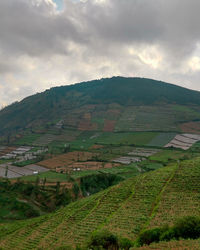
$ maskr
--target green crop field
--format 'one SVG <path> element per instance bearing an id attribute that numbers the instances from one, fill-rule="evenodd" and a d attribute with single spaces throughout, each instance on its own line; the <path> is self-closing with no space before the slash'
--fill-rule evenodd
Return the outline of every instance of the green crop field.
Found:
<path id="1" fill-rule="evenodd" d="M 199 113 L 189 107 L 178 105 L 163 105 L 159 107 L 157 106 L 136 106 L 126 107 L 123 112 L 116 125 L 115 130 L 118 131 L 167 131 L 165 132 L 172 131 L 179 131 L 177 124 L 189 120 L 195 119 L 196 117 L 200 117 Z"/>
<path id="2" fill-rule="evenodd" d="M 162 147 L 166 145 L 168 143 L 175 137 L 176 133 L 161 133 L 159 134 L 153 138 L 149 144 L 146 145 L 150 146 L 153 146 Z"/>
<path id="3" fill-rule="evenodd" d="M 177 249 L 182 250 L 180 249 L 189 250 L 196 250 L 200 249 L 200 240 L 198 239 L 196 240 L 181 240 L 177 241 L 173 240 L 169 242 L 152 243 L 152 244 L 148 246 L 144 246 L 139 248 L 131 248 L 131 250 L 137 250 L 135 249 L 145 250 L 158 249 L 156 250 L 165 249 L 169 250 L 173 249 Z"/>
<path id="4" fill-rule="evenodd" d="M 195 215 L 200 215 L 199 203 L 200 199 L 199 192 L 200 188 L 199 184 L 200 174 L 200 158 L 184 161 L 179 164 L 175 164 L 131 178 L 115 186 L 111 187 L 106 190 L 76 202 L 72 203 L 66 207 L 52 214 L 25 221 L 19 225 L 15 223 L 7 224 L 0 229 L 0 238 L 0 247 L 8 249 L 34 249 L 38 248 L 47 249 L 57 249 L 55 247 L 83 245 L 87 240 L 93 231 L 105 228 L 110 231 L 133 240 L 137 238 L 138 233 L 147 228 L 166 223 L 171 223 L 175 218 L 190 214 Z"/>
<path id="5" fill-rule="evenodd" d="M 41 135 L 42 134 L 29 134 L 27 135 L 26 135 L 21 138 L 14 143 L 17 145 L 32 145 L 34 142 L 35 141 L 39 139 Z"/>
<path id="6" fill-rule="evenodd" d="M 84 132 L 79 136 L 78 136 L 76 140 L 70 143 L 70 145 L 72 149 L 81 150 L 87 150 L 93 146 L 94 144 L 111 145 L 145 145 L 149 143 L 158 133 L 154 132 L 120 132 L 115 133 L 111 132 L 95 132 L 89 131 L 91 132 Z"/>
<path id="7" fill-rule="evenodd" d="M 156 153 L 156 154 L 149 157 L 150 160 L 159 162 L 167 164 L 168 163 L 171 161 L 175 161 L 190 155 L 189 153 L 181 150 L 171 149 L 165 149 L 160 152 Z"/>
<path id="8" fill-rule="evenodd" d="M 52 182 L 63 181 L 67 181 L 67 177 L 66 174 L 58 173 L 53 171 L 50 171 L 46 172 L 40 173 L 36 175 L 34 175 L 24 176 L 19 179 L 26 181 L 35 182 L 38 177 L 41 179 L 42 179 L 46 178 L 46 182 Z"/>

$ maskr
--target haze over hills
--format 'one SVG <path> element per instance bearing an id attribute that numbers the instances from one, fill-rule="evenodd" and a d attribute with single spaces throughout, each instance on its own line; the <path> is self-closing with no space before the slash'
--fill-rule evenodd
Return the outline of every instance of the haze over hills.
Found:
<path id="1" fill-rule="evenodd" d="M 56 87 L 46 91 L 26 98 L 20 102 L 12 104 L 0 111 L 0 135 L 7 133 L 12 134 L 24 129 L 45 128 L 53 126 L 61 120 L 64 127 L 83 130 L 110 131 L 179 131 L 190 132 L 191 128 L 196 132 L 200 127 L 198 121 L 200 121 L 200 92 L 191 90 L 171 84 L 144 78 L 134 78 L 115 77 L 85 82 L 67 86 Z M 197 122 L 191 126 L 187 127 L 187 122 Z M 156 123 L 159 118 L 160 124 Z"/>

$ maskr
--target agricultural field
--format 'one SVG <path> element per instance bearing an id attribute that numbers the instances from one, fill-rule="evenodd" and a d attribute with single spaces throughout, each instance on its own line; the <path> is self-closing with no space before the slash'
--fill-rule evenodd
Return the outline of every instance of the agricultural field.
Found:
<path id="1" fill-rule="evenodd" d="M 172 133 L 173 132 L 169 133 L 160 133 L 152 139 L 150 143 L 146 145 L 148 146 L 163 147 L 173 139 L 176 135 L 176 133 Z"/>
<path id="2" fill-rule="evenodd" d="M 143 158 L 136 157 L 126 156 L 122 156 L 124 157 L 120 157 L 112 160 L 114 161 L 112 162 L 115 162 L 123 164 L 128 165 L 135 162 L 139 162 L 143 160 Z"/>
<path id="3" fill-rule="evenodd" d="M 165 223 L 172 224 L 180 215 L 185 216 L 193 215 L 200 216 L 200 198 L 199 194 L 200 190 L 200 171 L 199 166 L 200 162 L 200 158 L 197 159 L 185 161 L 180 163 L 178 169 L 173 176 L 173 182 L 170 182 L 162 194 L 159 201 L 159 205 L 156 210 L 152 217 L 151 221 L 149 224 L 150 228 L 157 226 L 164 225 Z"/>
<path id="4" fill-rule="evenodd" d="M 52 142 L 52 141 L 56 140 L 56 138 L 57 136 L 53 134 L 45 134 L 41 136 L 33 142 L 34 146 L 45 146 Z"/>
<path id="5" fill-rule="evenodd" d="M 165 145 L 165 147 L 169 147 L 180 148 L 184 150 L 186 150 L 192 147 L 196 142 L 200 141 L 200 135 L 192 134 L 177 134 L 169 143 Z"/>
<path id="6" fill-rule="evenodd" d="M 7 164 L 1 164 L 0 167 L 0 177 L 5 177 L 10 179 L 11 178 L 19 178 L 24 176 L 37 174 L 41 172 L 45 172 L 49 170 L 45 168 L 34 164 L 28 165 L 24 167 L 19 167 L 11 165 L 9 163 Z"/>
<path id="7" fill-rule="evenodd" d="M 200 249 L 200 240 L 198 239 L 196 240 L 181 240 L 177 241 L 173 240 L 169 242 L 167 242 L 153 243 L 148 246 L 144 246 L 139 248 L 131 248 L 131 250 L 135 250 L 137 249 L 144 250 L 148 250 L 155 249 L 153 250 L 168 249 L 172 250 L 179 249 L 192 250 L 196 250 Z"/>
<path id="8" fill-rule="evenodd" d="M 184 133 L 191 133 L 200 134 L 200 121 L 196 121 L 198 122 L 187 122 L 180 125 L 181 131 Z"/>
<path id="9" fill-rule="evenodd" d="M 16 141 L 15 140 L 15 145 L 33 145 L 34 142 L 40 138 L 41 134 L 37 134 L 34 133 L 30 134 L 25 135 L 21 138 Z"/>
<path id="10" fill-rule="evenodd" d="M 10 146 L 1 146 L 0 149 L 0 157 L 4 156 L 4 155 L 8 154 L 16 149 L 16 147 Z"/>
<path id="11" fill-rule="evenodd" d="M 52 171 L 46 170 L 48 171 L 37 173 L 39 174 L 35 175 L 24 176 L 20 178 L 22 181 L 31 182 L 35 182 L 38 177 L 42 180 L 42 179 L 46 179 L 46 182 L 49 183 L 53 183 L 51 182 L 55 183 L 59 181 L 60 182 L 67 182 L 68 175 L 67 177 L 67 175 L 62 173 L 58 173 L 54 171 Z"/>
<path id="12" fill-rule="evenodd" d="M 193 154 L 186 151 L 187 152 L 185 152 L 181 150 L 171 149 L 166 149 L 168 150 L 163 150 L 157 153 L 156 154 L 149 157 L 149 160 L 152 161 L 161 162 L 159 163 L 167 164 L 173 161 L 177 161 L 182 159 L 187 158 L 191 156 L 195 156 Z"/>
<path id="13" fill-rule="evenodd" d="M 62 168 L 70 170 L 71 168 L 67 167 L 71 164 L 75 162 L 83 161 L 87 161 L 91 159 L 96 155 L 90 152 L 89 152 L 73 151 L 75 152 L 70 152 L 65 154 L 59 155 L 49 159 L 39 162 L 38 164 L 42 166 L 46 167 L 50 169 Z"/>
<path id="14" fill-rule="evenodd" d="M 71 149 L 76 150 L 89 150 L 90 148 L 96 144 L 103 145 L 121 145 L 119 146 L 126 145 L 145 145 L 149 143 L 157 134 L 156 132 L 129 132 L 125 133 L 119 132 L 115 133 L 111 132 L 100 132 L 86 131 L 88 132 L 84 132 L 78 136 L 76 140 L 70 143 L 70 145 Z"/>
<path id="15" fill-rule="evenodd" d="M 115 129 L 117 131 L 167 131 L 165 132 L 172 131 L 178 131 L 179 129 L 176 124 L 181 123 L 183 119 L 190 120 L 195 117 L 200 117 L 199 113 L 194 111 L 193 109 L 187 108 L 183 106 L 178 106 L 180 107 L 176 109 L 173 105 L 163 105 L 159 107 L 157 106 L 134 106 L 126 108 L 117 123 Z"/>
<path id="16" fill-rule="evenodd" d="M 161 151 L 160 149 L 144 148 L 134 148 L 134 150 L 133 150 L 127 154 L 130 155 L 131 155 L 143 157 L 148 157 L 153 155 Z"/>
<path id="17" fill-rule="evenodd" d="M 107 229 L 112 232 L 135 241 L 139 233 L 146 228 L 150 228 L 156 225 L 170 224 L 175 218 L 191 214 L 199 215 L 199 201 L 200 158 L 194 158 L 194 159 L 175 164 L 147 173 L 145 173 L 129 179 L 105 190 L 89 197 L 70 204 L 64 208 L 59 210 L 52 214 L 29 220 L 19 224 L 12 223 L 1 227 L 0 247 L 8 249 L 13 249 L 32 248 L 54 249 L 61 247 L 84 245 L 92 233 L 96 230 Z M 178 243 L 174 242 L 166 243 L 158 243 L 161 245 L 166 244 L 166 246 L 181 244 L 182 240 Z M 198 241 L 187 242 L 188 246 L 197 244 Z"/>

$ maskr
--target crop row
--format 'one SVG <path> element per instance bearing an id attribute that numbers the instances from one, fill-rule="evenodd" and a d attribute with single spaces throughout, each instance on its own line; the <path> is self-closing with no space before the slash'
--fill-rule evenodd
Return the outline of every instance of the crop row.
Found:
<path id="1" fill-rule="evenodd" d="M 200 184 L 199 179 L 200 181 L 200 169 L 199 167 L 200 159 L 195 159 L 197 160 L 192 160 L 183 162 L 179 167 L 179 169 L 176 173 L 172 182 L 168 186 L 162 196 L 159 208 L 155 216 L 151 222 L 149 227 L 159 226 L 165 224 L 172 224 L 175 218 L 190 215 L 200 215 L 200 209 L 199 204 L 200 200 L 199 196 Z"/>

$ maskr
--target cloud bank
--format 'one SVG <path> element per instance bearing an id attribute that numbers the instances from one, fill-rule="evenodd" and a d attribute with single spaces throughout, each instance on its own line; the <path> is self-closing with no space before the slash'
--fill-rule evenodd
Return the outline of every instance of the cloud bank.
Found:
<path id="1" fill-rule="evenodd" d="M 107 0 L 63 0 L 63 8 L 59 8 L 53 0 L 7 0 L 0 3 L 0 105 L 5 105 L 31 94 L 42 91 L 53 86 L 61 85 L 115 75 L 147 77 L 170 82 L 189 88 L 200 90 L 199 80 L 200 74 L 200 34 L 199 29 L 200 17 L 199 13 L 200 1 L 196 0 Z"/>

